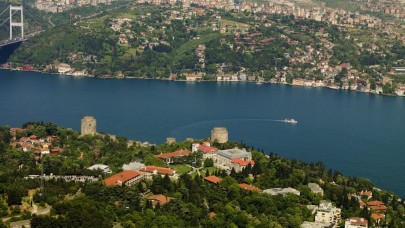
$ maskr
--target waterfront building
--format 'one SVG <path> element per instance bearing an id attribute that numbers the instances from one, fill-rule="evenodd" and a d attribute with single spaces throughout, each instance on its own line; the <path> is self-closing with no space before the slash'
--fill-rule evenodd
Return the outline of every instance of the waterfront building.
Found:
<path id="1" fill-rule="evenodd" d="M 81 119 L 81 136 L 88 135 L 95 135 L 97 133 L 96 130 L 96 119 L 94 117 L 90 116 L 85 116 L 85 117 Z"/>
<path id="2" fill-rule="evenodd" d="M 211 142 L 223 143 L 227 143 L 228 141 L 228 132 L 226 128 L 222 127 L 215 127 L 211 132 Z"/>
<path id="3" fill-rule="evenodd" d="M 166 142 L 168 145 L 172 145 L 171 144 L 176 142 L 176 138 L 172 137 L 168 137 L 166 140 Z"/>

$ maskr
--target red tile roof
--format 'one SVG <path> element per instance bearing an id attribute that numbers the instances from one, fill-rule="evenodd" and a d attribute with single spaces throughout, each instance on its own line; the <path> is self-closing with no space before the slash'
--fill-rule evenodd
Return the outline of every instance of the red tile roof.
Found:
<path id="1" fill-rule="evenodd" d="M 153 195 L 146 198 L 151 201 L 152 201 L 152 205 L 154 206 L 158 204 L 163 205 L 169 202 L 173 199 L 172 197 L 168 197 L 164 195 L 160 194 L 156 195 Z"/>
<path id="2" fill-rule="evenodd" d="M 251 185 L 249 185 L 245 183 L 242 183 L 238 185 L 243 189 L 251 191 L 261 192 L 264 191 Z"/>
<path id="3" fill-rule="evenodd" d="M 372 213 L 371 216 L 372 219 L 377 220 L 381 219 L 385 219 L 385 215 L 383 214 L 378 214 Z"/>
<path id="4" fill-rule="evenodd" d="M 154 166 L 146 166 L 142 168 L 141 167 L 140 171 L 148 172 L 150 173 L 154 173 L 155 171 L 159 174 L 175 175 L 174 174 L 174 170 L 170 169 L 171 168 L 166 168 Z"/>
<path id="5" fill-rule="evenodd" d="M 383 202 L 374 200 L 375 201 L 371 201 L 367 202 L 368 207 L 373 210 L 376 211 L 382 210 L 386 210 L 387 208 Z"/>
<path id="6" fill-rule="evenodd" d="M 246 161 L 242 159 L 238 158 L 235 158 L 230 161 L 233 163 L 237 163 L 241 166 L 248 166 L 248 164 L 251 164 L 253 166 L 255 164 L 253 160 L 246 160 Z"/>
<path id="7" fill-rule="evenodd" d="M 368 191 L 365 191 L 363 192 L 359 195 L 364 196 L 371 197 L 372 196 L 372 192 Z"/>
<path id="8" fill-rule="evenodd" d="M 367 202 L 367 205 L 370 206 L 376 206 L 385 205 L 384 202 L 379 201 L 375 200 L 373 201 L 371 201 Z"/>
<path id="9" fill-rule="evenodd" d="M 346 223 L 350 223 L 351 225 L 358 226 L 367 226 L 368 224 L 368 220 L 364 219 L 365 218 L 356 217 L 353 217 L 346 219 Z"/>
<path id="10" fill-rule="evenodd" d="M 35 139 L 39 138 L 37 136 L 33 135 L 31 135 L 30 138 L 31 139 L 35 140 Z"/>
<path id="11" fill-rule="evenodd" d="M 204 177 L 204 181 L 205 180 L 212 183 L 217 184 L 221 182 L 222 180 L 222 179 L 216 176 L 206 176 L 208 177 Z"/>
<path id="12" fill-rule="evenodd" d="M 211 147 L 203 144 L 199 146 L 198 149 L 199 150 L 205 153 L 214 153 L 218 152 L 218 148 L 212 147 Z"/>
<path id="13" fill-rule="evenodd" d="M 163 159 L 175 157 L 185 156 L 191 154 L 191 152 L 187 150 L 178 150 L 180 151 L 170 152 L 172 153 L 167 153 L 163 154 L 155 155 L 156 158 L 163 158 Z"/>
<path id="14" fill-rule="evenodd" d="M 387 208 L 387 206 L 383 205 L 380 205 L 376 206 L 369 206 L 369 208 L 375 211 L 386 210 Z"/>
<path id="15" fill-rule="evenodd" d="M 210 218 L 212 218 L 216 216 L 216 213 L 214 212 L 210 212 L 209 215 Z"/>
<path id="16" fill-rule="evenodd" d="M 127 170 L 122 172 L 121 172 L 107 178 L 103 180 L 103 184 L 107 186 L 121 186 L 126 182 L 140 175 L 140 173 L 134 170 Z"/>

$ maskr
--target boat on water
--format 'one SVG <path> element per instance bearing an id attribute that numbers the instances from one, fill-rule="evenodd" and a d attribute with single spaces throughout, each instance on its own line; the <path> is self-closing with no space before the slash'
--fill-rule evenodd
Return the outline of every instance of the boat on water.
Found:
<path id="1" fill-rule="evenodd" d="M 292 124 L 296 124 L 299 122 L 294 119 L 287 119 L 287 118 L 282 121 L 285 123 Z"/>

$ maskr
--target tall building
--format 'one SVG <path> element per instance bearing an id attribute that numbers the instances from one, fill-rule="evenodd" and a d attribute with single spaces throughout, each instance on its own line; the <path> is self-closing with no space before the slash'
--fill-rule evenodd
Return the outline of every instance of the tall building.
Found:
<path id="1" fill-rule="evenodd" d="M 82 136 L 87 135 L 95 135 L 96 133 L 96 119 L 91 116 L 86 116 L 82 119 L 81 120 L 81 134 Z"/>

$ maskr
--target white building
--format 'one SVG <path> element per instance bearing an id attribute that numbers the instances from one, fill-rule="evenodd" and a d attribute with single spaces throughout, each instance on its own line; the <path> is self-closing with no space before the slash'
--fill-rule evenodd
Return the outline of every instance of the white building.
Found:
<path id="1" fill-rule="evenodd" d="M 247 161 L 252 160 L 252 156 L 250 152 L 246 151 L 246 149 L 241 149 L 235 148 L 233 149 L 223 150 L 219 150 L 217 153 L 216 157 L 214 159 L 214 165 L 219 168 L 224 169 L 228 169 L 230 170 L 232 166 L 232 160 L 236 158 L 243 159 L 241 160 Z"/>
<path id="2" fill-rule="evenodd" d="M 323 200 L 324 201 L 321 201 L 318 209 L 315 216 L 315 221 L 318 222 L 330 223 L 335 224 L 339 222 L 341 215 L 341 209 L 336 207 L 332 205 L 332 202 Z"/>
<path id="3" fill-rule="evenodd" d="M 104 173 L 108 174 L 112 173 L 112 172 L 109 167 L 109 166 L 101 164 L 96 164 L 88 168 L 90 170 L 100 170 Z"/>
<path id="4" fill-rule="evenodd" d="M 334 226 L 330 223 L 314 222 L 310 222 L 306 221 L 300 225 L 300 228 L 330 228 Z"/>
<path id="5" fill-rule="evenodd" d="M 276 195 L 280 194 L 284 196 L 288 194 L 289 193 L 294 194 L 300 196 L 300 191 L 297 190 L 293 188 L 289 187 L 287 188 L 273 188 L 264 190 L 263 193 L 266 193 L 272 195 Z"/>
<path id="6" fill-rule="evenodd" d="M 368 228 L 368 220 L 367 220 L 363 218 L 356 217 L 352 217 L 345 220 L 345 228 Z"/>
<path id="7" fill-rule="evenodd" d="M 308 183 L 308 186 L 312 192 L 316 194 L 321 194 L 319 195 L 323 196 L 324 192 L 322 188 L 316 183 Z"/>
<path id="8" fill-rule="evenodd" d="M 123 170 L 139 170 L 145 167 L 145 165 L 141 163 L 137 162 L 132 162 L 128 164 L 124 164 L 122 167 Z"/>

